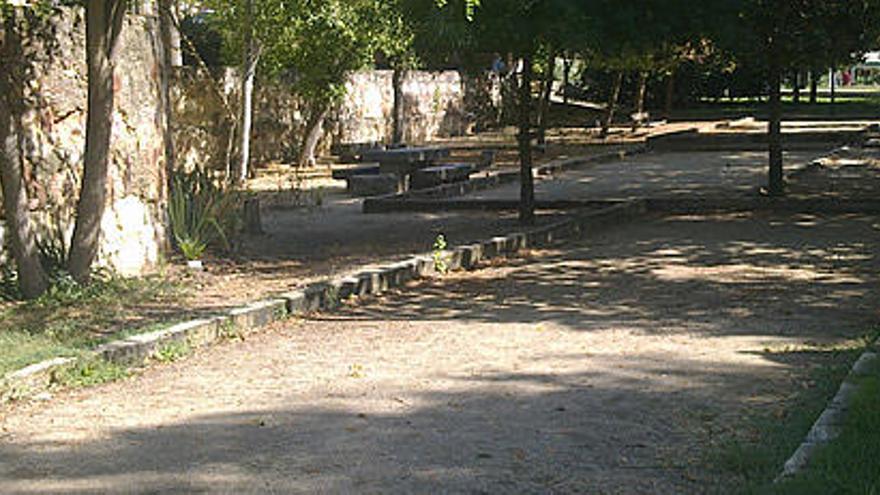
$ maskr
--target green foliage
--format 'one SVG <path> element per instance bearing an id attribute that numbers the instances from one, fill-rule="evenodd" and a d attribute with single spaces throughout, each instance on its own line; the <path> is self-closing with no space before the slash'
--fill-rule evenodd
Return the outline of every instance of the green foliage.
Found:
<path id="1" fill-rule="evenodd" d="M 160 324 L 167 324 L 167 317 L 160 312 L 150 316 L 132 319 L 132 310 L 147 305 L 158 307 L 167 306 L 181 295 L 181 287 L 160 277 L 136 278 L 124 278 L 108 274 L 103 278 L 96 278 L 88 287 L 72 283 L 59 289 L 59 284 L 38 299 L 9 305 L 0 310 L 0 374 L 52 357 L 76 355 L 82 350 L 122 335 L 156 330 Z"/>
<path id="2" fill-rule="evenodd" d="M 169 202 L 169 219 L 176 246 L 189 261 L 199 259 L 209 247 L 216 246 L 229 249 L 229 237 L 241 227 L 241 200 L 239 194 L 200 168 L 190 172 L 176 172 L 172 178 Z"/>
<path id="3" fill-rule="evenodd" d="M 154 354 L 154 360 L 164 363 L 169 363 L 177 361 L 189 355 L 193 352 L 193 348 L 189 343 L 180 341 L 170 341 L 161 346 Z"/>
<path id="4" fill-rule="evenodd" d="M 57 385 L 64 387 L 84 387 L 97 385 L 118 380 L 129 376 L 129 372 L 125 367 L 95 357 L 77 360 L 74 364 L 67 366 L 55 371 L 52 375 L 52 382 Z"/>
<path id="5" fill-rule="evenodd" d="M 817 453 L 805 471 L 792 479 L 765 491 L 769 493 L 814 495 L 825 494 L 880 494 L 880 366 L 875 366 L 870 374 L 855 381 L 858 388 L 847 411 L 843 429 L 840 436 Z"/>
<path id="6" fill-rule="evenodd" d="M 441 274 L 446 274 L 448 271 L 448 265 L 445 259 L 445 251 L 448 246 L 445 236 L 442 234 L 438 234 L 433 244 L 433 249 L 432 256 L 435 270 Z"/>

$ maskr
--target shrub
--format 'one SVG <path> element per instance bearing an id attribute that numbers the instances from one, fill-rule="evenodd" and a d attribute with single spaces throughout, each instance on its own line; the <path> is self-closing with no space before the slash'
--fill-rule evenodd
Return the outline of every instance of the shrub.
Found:
<path id="1" fill-rule="evenodd" d="M 169 205 L 169 217 L 175 244 L 186 259 L 191 260 L 199 259 L 209 247 L 221 247 L 229 250 L 229 236 L 239 229 L 241 221 L 239 194 L 203 170 L 196 169 L 191 172 L 176 172 L 172 178 Z"/>

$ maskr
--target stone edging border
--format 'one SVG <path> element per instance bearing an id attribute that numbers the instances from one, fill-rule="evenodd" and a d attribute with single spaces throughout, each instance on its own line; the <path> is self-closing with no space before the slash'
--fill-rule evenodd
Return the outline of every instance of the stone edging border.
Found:
<path id="1" fill-rule="evenodd" d="M 773 482 L 778 483 L 799 473 L 806 467 L 817 450 L 822 446 L 834 440 L 839 436 L 850 403 L 858 385 L 854 383 L 854 379 L 867 374 L 870 367 L 880 359 L 880 354 L 876 351 L 877 341 L 867 347 L 868 348 L 853 365 L 848 375 L 841 384 L 836 394 L 815 422 L 800 445 L 785 463 L 781 472 Z"/>
<path id="2" fill-rule="evenodd" d="M 194 347 L 202 347 L 226 337 L 235 336 L 248 330 L 254 330 L 292 316 L 302 316 L 316 311 L 336 309 L 342 301 L 348 298 L 380 294 L 389 289 L 401 286 L 411 280 L 425 277 L 435 273 L 433 253 L 424 253 L 402 261 L 360 271 L 352 275 L 340 276 L 237 308 L 216 316 L 197 319 L 173 325 L 165 329 L 129 337 L 101 345 L 81 358 L 100 358 L 112 363 L 130 366 L 143 365 L 172 343 L 185 343 Z M 441 253 L 448 270 L 474 269 L 481 261 L 512 255 L 529 247 L 545 247 L 562 240 L 574 238 L 601 228 L 622 223 L 647 213 L 646 201 L 634 200 L 600 210 L 574 212 L 564 219 L 553 224 L 457 247 Z M 60 369 L 77 363 L 77 358 L 52 358 L 10 373 L 0 379 L 0 404 L 11 400 L 28 398 L 48 390 L 54 382 L 54 376 Z"/>

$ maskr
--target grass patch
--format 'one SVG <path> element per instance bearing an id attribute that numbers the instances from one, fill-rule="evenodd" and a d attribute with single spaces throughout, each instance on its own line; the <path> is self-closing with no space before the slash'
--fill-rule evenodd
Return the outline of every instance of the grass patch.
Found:
<path id="1" fill-rule="evenodd" d="M 107 276 L 83 288 L 71 281 L 57 283 L 43 296 L 33 301 L 6 303 L 0 307 L 0 375 L 51 357 L 79 355 L 83 351 L 110 340 L 132 334 L 146 332 L 168 324 L 169 308 L 184 294 L 181 286 L 161 276 L 138 278 Z"/>
<path id="2" fill-rule="evenodd" d="M 868 375 L 855 379 L 859 389 L 854 395 L 840 436 L 817 452 L 807 469 L 797 476 L 778 485 L 768 488 L 764 493 L 816 495 L 825 494 L 880 494 L 880 366 L 875 365 Z"/>
<path id="3" fill-rule="evenodd" d="M 706 465 L 711 469 L 724 474 L 724 479 L 735 479 L 735 488 L 728 487 L 727 491 L 749 494 L 768 493 L 772 481 L 780 471 L 784 463 L 800 444 L 812 425 L 834 395 L 853 364 L 877 334 L 835 345 L 809 345 L 764 351 L 768 359 L 807 369 L 794 383 L 792 394 L 776 409 L 763 408 L 743 421 L 744 426 L 727 435 L 710 455 Z"/>
<path id="4" fill-rule="evenodd" d="M 838 97 L 832 105 L 829 97 L 820 97 L 815 105 L 809 103 L 802 97 L 801 103 L 794 103 L 789 96 L 783 98 L 783 111 L 784 119 L 799 120 L 874 119 L 880 110 L 880 93 L 870 93 L 865 95 Z M 749 116 L 754 116 L 760 119 L 767 118 L 767 103 L 742 99 L 731 101 L 725 100 L 717 102 L 705 101 L 688 108 L 682 108 L 675 111 L 673 120 L 681 121 L 694 120 L 734 119 Z"/>
<path id="5" fill-rule="evenodd" d="M 53 383 L 62 387 L 84 387 L 97 385 L 121 379 L 129 376 L 129 372 L 126 367 L 97 358 L 78 360 L 72 365 L 63 367 L 53 373 L 52 378 Z"/>
<path id="6" fill-rule="evenodd" d="M 154 359 L 159 362 L 165 363 L 169 363 L 177 361 L 191 354 L 193 350 L 192 346 L 188 342 L 172 341 L 165 344 L 155 352 Z"/>

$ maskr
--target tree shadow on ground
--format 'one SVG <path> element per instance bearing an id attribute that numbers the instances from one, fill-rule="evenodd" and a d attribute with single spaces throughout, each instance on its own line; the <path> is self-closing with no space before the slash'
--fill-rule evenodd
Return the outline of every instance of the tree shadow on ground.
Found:
<path id="1" fill-rule="evenodd" d="M 346 308 L 337 315 L 306 323 L 327 346 L 320 357 L 285 373 L 319 372 L 318 366 L 349 358 L 341 348 L 379 346 L 387 366 L 400 361 L 413 376 L 337 377 L 341 384 L 311 383 L 274 391 L 278 400 L 229 404 L 215 411 L 191 413 L 109 429 L 87 440 L 58 442 L 20 438 L 0 445 L 0 493 L 215 493 L 696 493 L 732 491 L 735 478 L 707 469 L 700 458 L 724 432 L 741 428 L 745 411 L 773 409 L 810 375 L 800 350 L 746 354 L 738 343 L 719 349 L 705 348 L 744 338 L 782 342 L 825 341 L 858 335 L 875 322 L 878 268 L 875 217 L 728 215 L 713 217 L 685 216 L 642 222 L 603 232 L 582 245 L 542 256 L 538 264 L 522 258 L 475 273 L 420 284 L 419 290 L 389 294 L 373 304 Z M 442 354 L 431 357 L 431 339 L 392 346 L 379 339 L 388 321 L 410 321 L 442 336 L 453 321 L 458 323 L 459 350 L 480 345 L 534 345 L 509 367 L 474 361 L 475 371 L 437 367 L 429 374 L 418 369 L 419 359 L 448 359 Z M 594 335 L 596 339 L 572 342 L 587 344 L 620 337 L 615 328 L 635 336 L 632 349 L 572 347 L 566 339 Z M 667 343 L 661 336 L 695 345 L 689 352 L 670 353 L 652 346 Z M 550 325 L 554 329 L 523 341 L 521 325 Z M 230 365 L 228 380 L 240 379 Z M 333 322 L 345 323 L 336 336 Z"/>
<path id="2" fill-rule="evenodd" d="M 784 335 L 821 341 L 860 332 L 878 320 L 877 301 L 880 261 L 873 250 L 880 233 L 874 217 L 800 215 L 793 217 L 744 214 L 710 217 L 677 217 L 646 221 L 598 235 L 587 246 L 540 254 L 540 264 L 528 258 L 508 260 L 503 267 L 419 284 L 419 288 L 385 298 L 382 305 L 358 305 L 347 312 L 327 318 L 391 320 L 425 319 L 444 320 L 461 319 L 492 322 L 554 322 L 582 332 L 618 325 L 645 333 L 696 332 L 703 334 Z M 629 236 L 634 229 L 644 233 L 635 245 L 620 246 L 618 239 Z"/>

